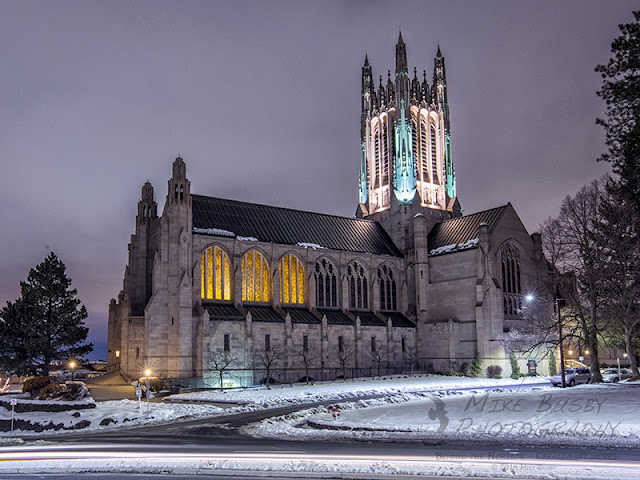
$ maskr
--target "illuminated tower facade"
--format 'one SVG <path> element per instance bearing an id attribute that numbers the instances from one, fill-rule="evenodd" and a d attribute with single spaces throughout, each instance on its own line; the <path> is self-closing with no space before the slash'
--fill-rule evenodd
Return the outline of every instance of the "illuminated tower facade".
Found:
<path id="1" fill-rule="evenodd" d="M 376 91 L 372 69 L 367 56 L 362 70 L 361 155 L 359 186 L 359 201 L 367 216 L 390 208 L 393 198 L 402 204 L 414 203 L 414 198 L 418 196 L 421 207 L 447 211 L 451 200 L 456 197 L 455 175 L 451 154 L 451 138 L 446 76 L 445 61 L 439 47 L 434 61 L 433 82 L 431 86 L 427 82 L 425 69 L 421 82 L 414 67 L 413 80 L 409 75 L 406 46 L 400 34 L 396 48 L 396 67 L 393 81 L 389 70 L 386 86 L 381 81 Z"/>

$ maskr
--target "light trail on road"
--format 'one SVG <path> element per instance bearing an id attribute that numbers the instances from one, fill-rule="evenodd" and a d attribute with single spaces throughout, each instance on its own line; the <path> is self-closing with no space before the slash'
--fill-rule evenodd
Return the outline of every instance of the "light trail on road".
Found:
<path id="1" fill-rule="evenodd" d="M 99 445 L 86 445 L 81 449 L 74 445 L 64 446 L 46 447 L 38 446 L 1 448 L 0 453 L 0 472 L 15 473 L 56 470 L 93 472 L 136 471 L 147 473 L 154 471 L 176 471 L 180 473 L 187 471 L 221 471 L 302 472 L 331 474 L 356 473 L 366 473 L 372 476 L 395 474 L 441 474 L 445 470 L 452 474 L 459 470 L 468 470 L 472 468 L 474 473 L 498 476 L 502 473 L 508 473 L 510 478 L 535 478 L 552 472 L 558 478 L 576 478 L 576 471 L 580 472 L 580 478 L 598 479 L 611 478 L 640 479 L 640 461 L 588 459 L 589 452 L 579 458 L 461 458 L 451 455 L 387 455 L 383 453 L 367 454 L 321 454 L 306 452 L 249 452 L 199 453 L 145 450 L 137 451 L 138 445 L 121 445 L 116 448 Z M 547 452 L 541 457 L 554 455 L 553 451 Z"/>

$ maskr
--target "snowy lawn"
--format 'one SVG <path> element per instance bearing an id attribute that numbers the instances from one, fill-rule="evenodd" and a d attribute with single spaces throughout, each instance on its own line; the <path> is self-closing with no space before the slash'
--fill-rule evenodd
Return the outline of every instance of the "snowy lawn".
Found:
<path id="1" fill-rule="evenodd" d="M 38 412 L 15 413 L 15 432 L 0 432 L 0 440 L 36 434 L 58 433 L 66 431 L 110 429 L 128 426 L 237 413 L 260 410 L 282 406 L 344 399 L 351 397 L 364 397 L 374 395 L 389 395 L 393 399 L 381 401 L 406 402 L 429 395 L 415 393 L 423 391 L 435 392 L 468 387 L 519 385 L 523 380 L 452 377 L 433 375 L 414 375 L 416 376 L 385 377 L 378 379 L 371 378 L 332 382 L 321 382 L 311 385 L 280 385 L 267 388 L 248 389 L 240 391 L 207 391 L 175 395 L 165 398 L 165 403 L 152 403 L 148 414 L 144 402 L 140 410 L 137 401 L 126 400 L 103 402 L 96 402 L 96 408 L 83 410 L 54 413 Z M 0 407 L 0 424 L 6 425 L 11 418 L 11 411 Z M 524 378 L 525 384 L 545 381 L 542 377 Z M 224 409 L 209 403 L 226 403 L 230 406 Z M 6 401 L 19 395 L 5 395 L 0 398 Z M 30 402 L 20 398 L 18 402 Z"/>
<path id="2" fill-rule="evenodd" d="M 323 407 L 310 409 L 290 415 L 266 420 L 245 428 L 245 432 L 259 437 L 312 439 L 411 440 L 443 440 L 450 439 L 475 441 L 506 440 L 527 444 L 546 443 L 582 445 L 640 446 L 640 417 L 637 413 L 637 407 L 640 403 L 640 385 L 623 383 L 615 384 L 585 385 L 567 389 L 543 388 L 518 392 L 504 391 L 498 387 L 490 391 L 440 392 L 419 395 L 407 394 L 381 399 L 339 404 L 339 412 Z"/>
<path id="3" fill-rule="evenodd" d="M 386 376 L 381 378 L 364 378 L 344 381 L 318 382 L 310 385 L 300 384 L 282 384 L 273 386 L 269 389 L 264 387 L 241 390 L 230 390 L 223 392 L 216 390 L 179 394 L 166 397 L 166 401 L 177 401 L 227 403 L 258 406 L 264 408 L 269 408 L 286 405 L 332 400 L 339 400 L 352 397 L 364 397 L 374 395 L 384 395 L 465 388 L 496 386 L 507 386 L 545 382 L 549 381 L 547 377 L 526 377 L 518 380 L 457 377 L 424 374 L 420 375 Z"/>

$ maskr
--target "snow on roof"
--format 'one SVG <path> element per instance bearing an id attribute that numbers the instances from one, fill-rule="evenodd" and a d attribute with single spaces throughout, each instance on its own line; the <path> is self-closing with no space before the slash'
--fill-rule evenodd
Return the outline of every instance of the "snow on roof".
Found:
<path id="1" fill-rule="evenodd" d="M 199 228 L 193 227 L 193 233 L 228 237 L 236 237 L 236 234 L 227 230 L 216 228 Z"/>
<path id="2" fill-rule="evenodd" d="M 305 248 L 312 248 L 313 250 L 320 249 L 325 249 L 327 248 L 314 243 L 300 242 L 295 245 Z"/>
<path id="3" fill-rule="evenodd" d="M 473 248 L 477 246 L 479 242 L 479 238 L 475 238 L 466 242 L 458 244 L 452 244 L 443 246 L 429 251 L 429 256 L 435 256 L 453 252 L 460 251 Z"/>

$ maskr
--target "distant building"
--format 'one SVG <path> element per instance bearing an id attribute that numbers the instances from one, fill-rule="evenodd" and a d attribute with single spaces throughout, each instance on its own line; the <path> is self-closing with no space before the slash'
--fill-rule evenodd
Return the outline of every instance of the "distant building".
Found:
<path id="1" fill-rule="evenodd" d="M 162 215 L 158 216 L 152 185 L 143 185 L 121 293 L 109 306 L 108 366 L 136 379 L 147 368 L 179 385 L 218 386 L 221 368 L 225 384 L 238 386 L 264 382 L 268 373 L 274 381 L 293 382 L 307 376 L 322 379 L 416 370 L 441 371 L 462 370 L 478 355 L 484 366 L 501 365 L 506 375 L 510 374 L 509 358 L 499 340 L 503 333 L 524 323 L 521 311 L 524 294 L 542 283 L 546 270 L 539 234 L 529 235 L 511 204 L 463 217 L 456 195 L 444 58 L 438 46 L 431 87 L 425 77 L 409 79 L 406 48 L 401 36 L 396 47 L 396 69 L 393 82 L 389 73 L 386 86 L 374 87 L 372 69 L 366 57 L 362 77 L 361 156 L 357 218 L 347 218 L 192 194 L 183 158 L 175 159 Z"/>

